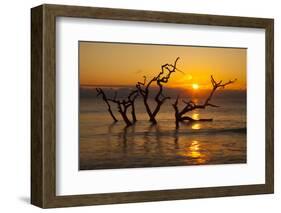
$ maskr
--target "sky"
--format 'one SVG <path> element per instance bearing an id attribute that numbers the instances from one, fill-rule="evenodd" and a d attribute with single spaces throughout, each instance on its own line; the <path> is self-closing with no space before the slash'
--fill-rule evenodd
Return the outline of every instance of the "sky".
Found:
<path id="1" fill-rule="evenodd" d="M 149 79 L 158 74 L 161 70 L 161 65 L 168 63 L 173 64 L 176 58 L 180 56 L 177 67 L 181 72 L 173 73 L 166 87 L 198 90 L 211 88 L 210 76 L 212 75 L 218 81 L 220 80 L 225 81 L 237 79 L 235 83 L 228 86 L 226 89 L 239 90 L 246 90 L 246 69 L 247 49 L 243 48 L 225 48 L 211 47 L 185 46 L 142 44 L 114 43 L 96 42 L 89 42 L 79 41 L 79 60 L 80 86 L 98 86 L 111 87 L 134 86 L 138 81 L 142 81 L 144 74 Z"/>

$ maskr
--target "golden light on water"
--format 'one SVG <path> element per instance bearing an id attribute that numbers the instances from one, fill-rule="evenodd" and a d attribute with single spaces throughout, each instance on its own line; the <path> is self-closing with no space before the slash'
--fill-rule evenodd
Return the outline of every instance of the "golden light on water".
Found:
<path id="1" fill-rule="evenodd" d="M 193 113 L 192 116 L 193 119 L 198 120 L 199 118 L 199 113 Z"/>
<path id="2" fill-rule="evenodd" d="M 191 161 L 196 162 L 196 164 L 204 164 L 207 160 L 206 154 L 202 151 L 201 144 L 200 142 L 196 140 L 192 140 L 191 144 L 189 146 L 185 148 L 184 152 L 181 152 L 180 155 L 188 158 L 186 160 L 190 162 Z"/>
<path id="3" fill-rule="evenodd" d="M 191 128 L 194 130 L 198 130 L 201 129 L 201 125 L 198 123 L 194 123 L 196 124 L 192 124 Z"/>
<path id="4" fill-rule="evenodd" d="M 190 150 L 190 154 L 189 155 L 194 158 L 197 158 L 201 156 L 200 149 L 200 145 L 198 141 L 192 141 L 191 145 L 189 149 Z"/>

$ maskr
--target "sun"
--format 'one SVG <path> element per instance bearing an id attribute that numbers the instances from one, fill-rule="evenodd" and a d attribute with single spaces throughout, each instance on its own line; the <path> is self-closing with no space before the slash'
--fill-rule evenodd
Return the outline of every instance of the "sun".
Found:
<path id="1" fill-rule="evenodd" d="M 195 83 L 193 83 L 192 86 L 193 89 L 195 90 L 199 89 L 199 85 Z"/>

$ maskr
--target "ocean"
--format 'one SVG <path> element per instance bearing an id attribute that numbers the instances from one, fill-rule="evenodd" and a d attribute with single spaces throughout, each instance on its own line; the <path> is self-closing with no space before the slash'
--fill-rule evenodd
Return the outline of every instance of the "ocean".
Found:
<path id="1" fill-rule="evenodd" d="M 180 124 L 178 129 L 175 128 L 174 110 L 171 104 L 176 100 L 172 99 L 165 102 L 156 118 L 158 122 L 157 125 L 152 125 L 148 120 L 148 116 L 145 110 L 142 99 L 139 97 L 136 101 L 136 112 L 138 121 L 133 125 L 126 128 L 115 106 L 114 113 L 117 117 L 119 121 L 114 123 L 107 110 L 106 105 L 101 98 L 80 97 L 79 146 L 79 170 L 106 169 L 130 168 L 151 167 L 201 165 L 216 164 L 247 163 L 246 148 L 246 100 L 245 96 L 237 96 L 228 98 L 222 97 L 213 98 L 212 103 L 221 106 L 217 108 L 210 107 L 205 109 L 191 111 L 188 115 L 195 119 L 204 118 L 213 118 L 212 122 L 196 122 Z"/>

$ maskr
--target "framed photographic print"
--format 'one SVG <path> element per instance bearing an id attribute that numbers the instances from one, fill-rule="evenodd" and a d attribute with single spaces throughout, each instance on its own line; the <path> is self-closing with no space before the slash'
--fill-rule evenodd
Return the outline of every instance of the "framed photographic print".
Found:
<path id="1" fill-rule="evenodd" d="M 130 10 L 56 5 L 42 5 L 31 9 L 31 48 L 32 104 L 31 179 L 31 203 L 42 208 L 170 200 L 273 193 L 274 189 L 274 83 L 274 26 L 273 19 Z"/>

